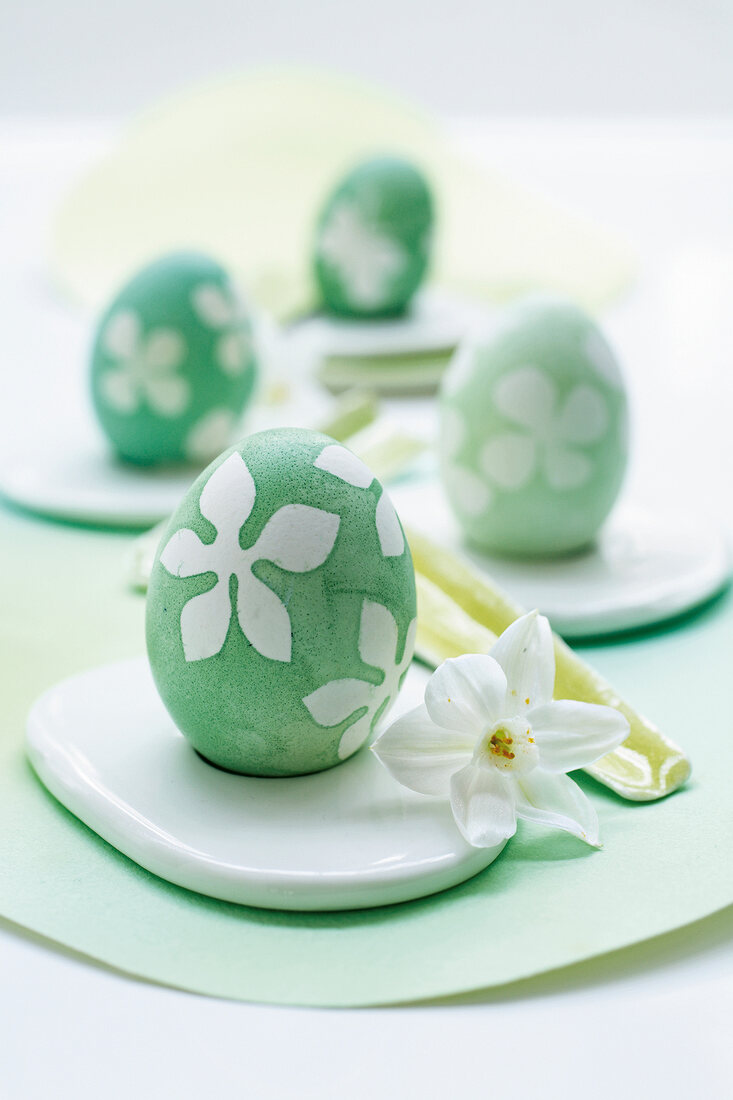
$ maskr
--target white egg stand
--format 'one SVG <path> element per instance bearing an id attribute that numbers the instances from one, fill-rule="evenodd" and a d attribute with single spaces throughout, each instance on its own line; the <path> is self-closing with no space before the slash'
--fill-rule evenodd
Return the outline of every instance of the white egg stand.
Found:
<path id="1" fill-rule="evenodd" d="M 504 848 L 476 849 L 463 840 L 446 801 L 415 794 L 398 785 L 366 747 L 332 770 L 295 778 L 257 778 L 231 774 L 204 761 L 176 729 L 158 696 L 145 658 L 90 670 L 50 689 L 34 704 L 27 725 L 27 751 L 35 771 L 52 794 L 95 832 L 142 867 L 179 886 L 223 900 L 258 907 L 293 910 L 337 910 L 381 906 L 418 898 L 457 885 L 488 867 Z M 421 701 L 427 672 L 413 665 L 393 713 L 398 715 Z"/>

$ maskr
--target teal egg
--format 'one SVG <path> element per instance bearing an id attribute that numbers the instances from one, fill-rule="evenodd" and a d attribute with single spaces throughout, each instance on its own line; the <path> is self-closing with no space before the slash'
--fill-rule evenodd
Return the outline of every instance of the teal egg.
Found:
<path id="1" fill-rule="evenodd" d="M 426 275 L 429 262 L 433 229 L 433 203 L 428 183 L 416 166 L 399 158 L 384 157 L 368 160 L 358 165 L 338 184 L 326 201 L 317 223 L 314 247 L 314 272 L 324 305 L 332 312 L 350 317 L 383 317 L 403 312 Z"/>
<path id="2" fill-rule="evenodd" d="M 444 377 L 440 400 L 441 470 L 444 490 L 468 543 L 486 551 L 512 556 L 556 555 L 581 549 L 592 543 L 618 496 L 628 459 L 628 417 L 626 389 L 617 359 L 597 324 L 572 303 L 536 296 L 505 309 L 460 348 Z"/>
<path id="3" fill-rule="evenodd" d="M 324 770 L 347 758 L 366 741 L 395 698 L 413 654 L 416 625 L 415 578 L 410 552 L 389 496 L 362 462 L 332 438 L 306 429 L 274 429 L 252 435 L 217 458 L 197 479 L 172 517 L 157 552 L 147 596 L 146 631 L 150 664 L 159 694 L 177 726 L 204 758 L 230 771 L 263 776 L 288 776 Z"/>
<path id="4" fill-rule="evenodd" d="M 182 252 L 164 256 L 140 271 L 121 289 L 98 322 L 91 359 L 91 391 L 96 416 L 116 454 L 125 461 L 142 465 L 192 462 L 200 467 L 232 442 L 241 414 L 252 394 L 257 373 L 250 316 L 224 268 L 203 254 Z"/>

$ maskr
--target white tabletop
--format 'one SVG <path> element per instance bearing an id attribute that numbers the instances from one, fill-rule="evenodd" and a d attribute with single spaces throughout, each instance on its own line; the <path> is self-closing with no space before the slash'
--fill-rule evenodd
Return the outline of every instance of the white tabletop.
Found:
<path id="1" fill-rule="evenodd" d="M 510 1100 L 631 1096 L 721 1098 L 730 1095 L 733 1004 L 733 909 L 655 941 L 506 988 L 437 1005 L 356 1011 L 289 1009 L 216 1001 L 134 980 L 0 921 L 0 1095 L 11 1100 L 50 1096 L 77 1100 L 139 1096 L 220 1096 L 348 1098 L 484 1095 Z M 465 120 L 454 125 L 459 138 L 519 177 L 631 236 L 644 262 L 638 292 L 607 319 L 631 371 L 633 398 L 646 417 L 628 489 L 640 497 L 727 499 L 732 444 L 723 428 L 730 422 L 733 332 L 729 305 L 733 288 L 733 124 L 494 122 Z M 0 124 L 0 240 L 0 289 L 20 305 L 42 286 L 42 237 L 50 205 L 74 173 L 107 142 L 111 127 Z M 680 454 L 679 432 L 698 434 L 706 426 L 706 455 Z M 9 425 L 19 394 L 0 393 L 0 430 Z M 9 372 L 2 372 L 0 386 L 9 386 Z M 700 489 L 702 470 L 713 470 Z M 733 519 L 733 500 L 723 519 Z"/>

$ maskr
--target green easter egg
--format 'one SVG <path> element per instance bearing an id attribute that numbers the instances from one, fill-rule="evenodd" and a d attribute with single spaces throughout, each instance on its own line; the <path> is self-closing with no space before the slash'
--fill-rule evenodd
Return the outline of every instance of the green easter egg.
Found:
<path id="1" fill-rule="evenodd" d="M 146 628 L 150 664 L 159 694 L 177 726 L 206 759 L 231 771 L 262 776 L 298 775 L 330 768 L 361 747 L 394 700 L 413 654 L 416 625 L 415 578 L 410 552 L 389 496 L 361 460 L 330 437 L 308 430 L 275 429 L 254 434 L 221 455 L 202 473 L 181 502 L 160 542 L 148 590 Z"/>
<path id="2" fill-rule="evenodd" d="M 534 296 L 509 308 L 459 350 L 444 378 L 440 401 L 442 479 L 447 497 L 469 543 L 493 553 L 522 556 L 554 555 L 581 549 L 591 543 L 616 500 L 627 464 L 627 396 L 616 357 L 593 319 L 569 302 Z"/>
<path id="3" fill-rule="evenodd" d="M 339 183 L 326 202 L 317 224 L 314 249 L 314 271 L 324 304 L 330 311 L 350 317 L 380 317 L 398 314 L 405 309 L 424 278 L 429 262 L 433 225 L 433 204 L 429 186 L 420 171 L 408 161 L 385 157 L 362 162 Z"/>
<path id="4" fill-rule="evenodd" d="M 173 253 L 157 260 L 139 272 L 123 287 L 99 321 L 90 364 L 93 405 L 102 428 L 120 458 L 141 465 L 188 462 L 203 465 L 230 444 L 242 412 L 253 391 L 257 372 L 250 319 L 242 300 L 222 267 L 210 258 L 196 253 Z"/>

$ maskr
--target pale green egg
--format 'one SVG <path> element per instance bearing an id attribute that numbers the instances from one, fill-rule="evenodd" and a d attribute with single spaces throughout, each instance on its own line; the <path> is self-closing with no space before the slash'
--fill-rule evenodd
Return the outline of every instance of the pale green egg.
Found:
<path id="1" fill-rule="evenodd" d="M 332 312 L 353 317 L 381 317 L 398 314 L 406 308 L 425 277 L 429 263 L 433 231 L 433 200 L 427 180 L 416 166 L 399 158 L 382 156 L 357 165 L 335 188 L 326 201 L 317 222 L 313 262 L 315 276 L 324 305 Z"/>
<path id="2" fill-rule="evenodd" d="M 597 324 L 584 312 L 569 302 L 536 296 L 505 309 L 459 349 L 444 378 L 440 399 L 441 468 L 444 490 L 468 542 L 489 552 L 521 556 L 555 555 L 584 548 L 592 542 L 617 499 L 628 458 L 628 417 L 626 387 L 615 355 Z"/>
<path id="3" fill-rule="evenodd" d="M 229 445 L 236 433 L 241 414 L 253 392 L 257 373 L 250 314 L 225 270 L 218 263 L 202 254 L 181 252 L 162 257 L 139 272 L 121 289 L 98 322 L 91 360 L 92 401 L 99 421 L 116 454 L 124 460 L 141 465 L 192 462 L 200 467 Z"/>
<path id="4" fill-rule="evenodd" d="M 389 496 L 362 461 L 327 435 L 300 429 L 277 429 L 254 434 L 221 455 L 200 476 L 179 505 L 161 541 L 148 589 L 146 634 L 150 664 L 159 693 L 177 726 L 205 758 L 231 771 L 264 776 L 296 775 L 329 768 L 352 754 L 368 739 L 396 696 L 414 651 L 416 624 L 415 577 L 409 548 Z"/>

